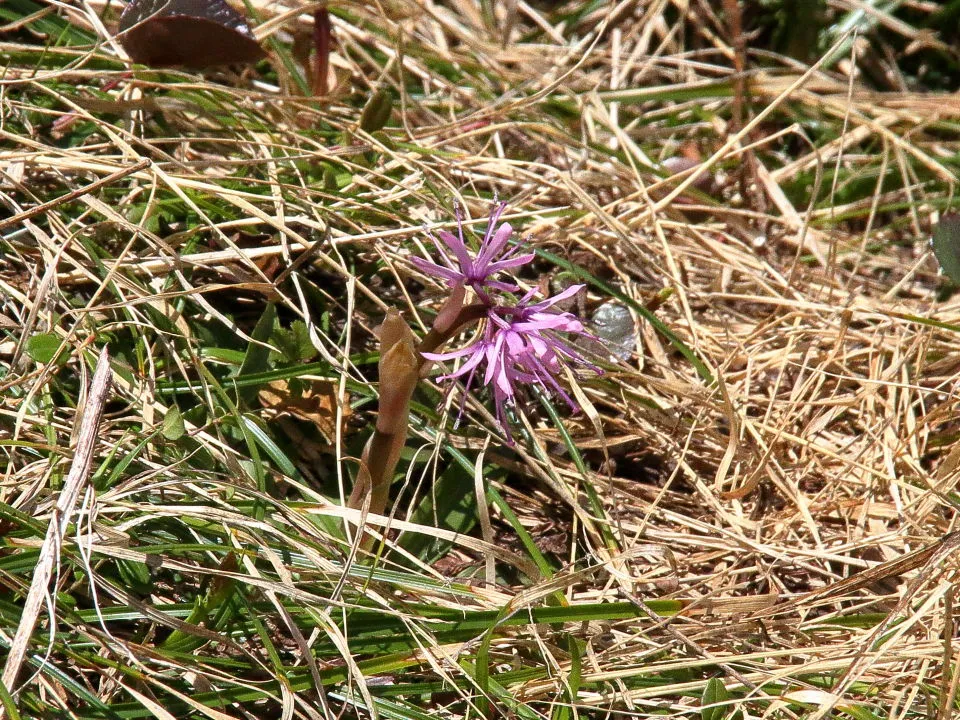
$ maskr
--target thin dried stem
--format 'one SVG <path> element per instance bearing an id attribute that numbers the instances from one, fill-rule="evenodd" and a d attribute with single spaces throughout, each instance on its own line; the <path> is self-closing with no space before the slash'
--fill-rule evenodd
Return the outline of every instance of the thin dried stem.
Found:
<path id="1" fill-rule="evenodd" d="M 97 443 L 101 416 L 110 390 L 111 378 L 109 355 L 106 346 L 100 354 L 87 396 L 86 404 L 79 425 L 79 434 L 73 461 L 51 517 L 21 616 L 2 674 L 2 682 L 11 697 L 16 692 L 15 683 L 23 663 L 41 608 L 50 598 L 49 584 L 60 555 L 60 548 L 82 487 L 90 473 L 94 451 Z M 5 709 L 0 704 L 0 718 L 4 717 Z"/>

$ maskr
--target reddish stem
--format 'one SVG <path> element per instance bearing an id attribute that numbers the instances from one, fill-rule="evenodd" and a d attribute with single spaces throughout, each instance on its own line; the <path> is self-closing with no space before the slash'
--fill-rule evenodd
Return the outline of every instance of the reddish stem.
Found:
<path id="1" fill-rule="evenodd" d="M 475 303 L 461 308 L 455 319 L 442 331 L 432 328 L 418 345 L 417 350 L 419 358 L 421 374 L 425 368 L 432 362 L 423 357 L 422 352 L 435 352 L 458 333 L 467 324 L 479 321 L 487 316 L 488 306 L 481 303 Z"/>
<path id="2" fill-rule="evenodd" d="M 329 58 L 331 46 L 331 26 L 329 14 L 326 8 L 322 8 L 315 11 L 313 32 L 314 50 L 313 84 L 312 91 L 315 96 L 326 96 L 329 90 L 328 86 Z"/>

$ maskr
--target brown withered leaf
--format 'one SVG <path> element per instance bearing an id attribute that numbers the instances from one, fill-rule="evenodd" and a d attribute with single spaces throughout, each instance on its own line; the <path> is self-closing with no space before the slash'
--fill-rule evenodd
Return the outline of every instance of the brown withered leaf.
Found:
<path id="1" fill-rule="evenodd" d="M 119 41 L 133 61 L 153 67 L 183 66 L 197 69 L 215 65 L 253 62 L 265 56 L 265 52 L 254 37 L 244 18 L 223 0 L 131 0 L 121 15 Z"/>
<path id="2" fill-rule="evenodd" d="M 334 444 L 336 436 L 337 404 L 338 388 L 337 383 L 330 381 L 313 381 L 308 384 L 302 395 L 291 393 L 288 381 L 276 380 L 262 387 L 258 394 L 261 406 L 276 418 L 287 416 L 314 424 L 327 442 Z M 349 398 L 346 397 L 341 422 L 346 421 L 350 414 Z"/>

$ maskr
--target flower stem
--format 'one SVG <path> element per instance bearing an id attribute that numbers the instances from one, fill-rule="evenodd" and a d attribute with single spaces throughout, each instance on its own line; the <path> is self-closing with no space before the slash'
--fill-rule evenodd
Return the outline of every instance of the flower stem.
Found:
<path id="1" fill-rule="evenodd" d="M 479 321 L 487 317 L 489 310 L 489 305 L 482 303 L 475 303 L 460 308 L 453 320 L 445 323 L 446 327 L 437 328 L 435 323 L 433 328 L 426 334 L 417 347 L 419 359 L 421 374 L 430 366 L 431 362 L 422 356 L 424 352 L 436 352 L 452 338 L 461 331 L 465 325 Z"/>

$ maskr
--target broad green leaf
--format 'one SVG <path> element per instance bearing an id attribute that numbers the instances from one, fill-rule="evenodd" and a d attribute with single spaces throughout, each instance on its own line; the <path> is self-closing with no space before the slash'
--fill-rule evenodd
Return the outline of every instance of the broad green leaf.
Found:
<path id="1" fill-rule="evenodd" d="M 264 372 L 268 369 L 271 350 L 267 344 L 273 332 L 276 319 L 276 306 L 269 302 L 251 335 L 253 341 L 249 345 L 237 377 L 242 378 L 248 375 Z M 239 387 L 239 396 L 245 400 L 250 401 L 256 397 L 256 387 Z"/>
<path id="2" fill-rule="evenodd" d="M 360 128 L 366 132 L 371 133 L 382 129 L 390 119 L 393 107 L 393 99 L 389 90 L 377 90 L 369 99 L 362 110 L 360 121 Z"/>
<path id="3" fill-rule="evenodd" d="M 161 433 L 164 438 L 171 441 L 179 440 L 185 433 L 185 424 L 182 416 L 179 410 L 176 406 L 171 406 L 168 410 L 163 419 Z"/>
<path id="4" fill-rule="evenodd" d="M 459 533 L 468 533 L 477 522 L 476 500 L 472 479 L 458 464 L 450 464 L 437 480 L 412 515 L 411 520 L 419 524 L 453 530 Z M 442 557 L 450 548 L 451 543 L 420 533 L 405 533 L 400 542 L 402 547 L 423 560 L 430 562 Z"/>
<path id="5" fill-rule="evenodd" d="M 31 336 L 26 343 L 26 352 L 30 358 L 41 364 L 48 364 L 53 362 L 61 345 L 61 340 L 57 334 L 53 333 L 42 333 Z M 63 358 L 64 354 L 62 351 L 60 357 Z"/>
<path id="6" fill-rule="evenodd" d="M 729 706 L 724 704 L 729 700 L 730 696 L 721 678 L 715 677 L 709 680 L 704 689 L 701 699 L 701 716 L 702 720 L 721 720 L 729 713 Z"/>
<path id="7" fill-rule="evenodd" d="M 960 285 L 960 214 L 949 214 L 943 216 L 934 231 L 931 243 L 935 255 L 944 274 L 956 285 Z"/>
<path id="8" fill-rule="evenodd" d="M 281 471 L 290 477 L 297 476 L 297 471 L 295 465 L 258 424 L 252 417 L 245 415 L 241 417 L 244 428 L 249 432 L 252 438 L 267 454 L 271 458 Z"/>
<path id="9" fill-rule="evenodd" d="M 271 341 L 281 352 L 284 360 L 291 364 L 299 364 L 309 361 L 318 354 L 309 337 L 309 332 L 306 325 L 303 321 L 297 320 L 292 323 L 289 329 L 283 328 L 276 328 L 271 337 Z"/>

